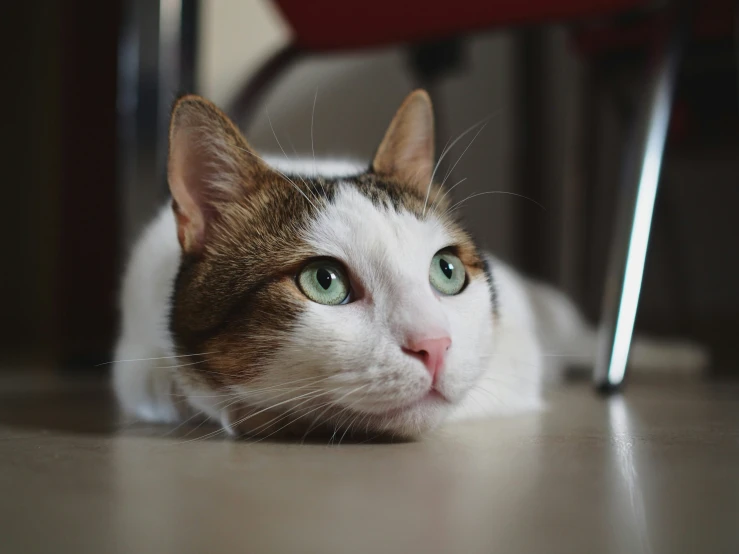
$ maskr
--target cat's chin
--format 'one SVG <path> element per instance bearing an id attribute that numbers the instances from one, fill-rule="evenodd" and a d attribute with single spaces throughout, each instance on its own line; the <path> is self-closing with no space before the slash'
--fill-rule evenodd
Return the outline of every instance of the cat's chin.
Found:
<path id="1" fill-rule="evenodd" d="M 426 432 L 439 425 L 449 413 L 453 405 L 449 400 L 437 391 L 433 390 L 421 398 L 412 402 L 398 406 L 391 406 L 384 409 L 378 406 L 371 410 L 365 411 L 366 427 L 376 433 L 409 439 L 416 439 Z"/>
<path id="2" fill-rule="evenodd" d="M 230 425 L 222 419 L 223 426 L 231 435 L 258 438 L 268 438 L 288 440 L 327 440 L 331 442 L 341 441 L 392 440 L 415 440 L 428 431 L 439 425 L 449 413 L 453 404 L 438 392 L 432 391 L 421 398 L 406 404 L 398 405 L 374 405 L 368 410 L 353 409 L 350 415 L 345 408 L 337 405 L 333 415 L 327 414 L 319 421 L 299 417 L 288 423 L 285 415 L 278 412 L 263 411 L 252 408 L 241 408 L 232 411 L 228 419 L 235 418 L 234 425 Z"/>
<path id="3" fill-rule="evenodd" d="M 450 405 L 450 401 L 438 391 L 432 389 L 422 397 L 406 403 L 399 404 L 375 404 L 362 409 L 366 413 L 382 417 L 389 420 L 397 418 L 401 418 L 418 411 L 442 409 Z"/>

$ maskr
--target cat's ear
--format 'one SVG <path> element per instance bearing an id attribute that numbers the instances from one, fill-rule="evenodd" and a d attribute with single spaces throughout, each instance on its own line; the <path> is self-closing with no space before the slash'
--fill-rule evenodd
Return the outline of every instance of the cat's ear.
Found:
<path id="1" fill-rule="evenodd" d="M 372 170 L 381 175 L 385 175 L 418 188 L 425 193 L 431 179 L 434 165 L 434 121 L 431 100 L 424 90 L 416 90 L 407 97 L 395 115 L 379 147 L 372 163 Z"/>
<path id="2" fill-rule="evenodd" d="M 187 253 L 199 253 L 203 249 L 211 223 L 218 213 L 218 204 L 247 194 L 250 183 L 254 183 L 269 169 L 253 152 L 241 133 L 223 112 L 210 102 L 196 95 L 187 95 L 177 101 L 172 110 L 169 133 L 168 181 L 173 200 L 173 206 L 177 222 L 178 238 L 182 248 Z"/>

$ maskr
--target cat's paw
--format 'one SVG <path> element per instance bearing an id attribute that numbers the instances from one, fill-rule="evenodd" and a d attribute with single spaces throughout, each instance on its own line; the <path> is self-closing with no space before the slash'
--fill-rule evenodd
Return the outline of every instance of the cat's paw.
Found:
<path id="1" fill-rule="evenodd" d="M 131 363 L 117 365 L 114 369 L 114 387 L 120 408 L 124 414 L 141 421 L 157 423 L 178 423 L 189 412 L 183 396 L 181 395 L 170 371 L 163 368 L 152 368 L 142 364 Z"/>

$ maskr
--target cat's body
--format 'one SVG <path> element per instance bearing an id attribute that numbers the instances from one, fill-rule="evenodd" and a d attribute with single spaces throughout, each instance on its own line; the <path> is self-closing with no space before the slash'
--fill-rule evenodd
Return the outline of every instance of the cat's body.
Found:
<path id="1" fill-rule="evenodd" d="M 134 248 L 123 283 L 121 336 L 116 350 L 115 389 L 124 411 L 142 420 L 174 423 L 201 414 L 220 423 L 227 432 L 266 435 L 286 431 L 305 433 L 317 428 L 376 431 L 413 436 L 446 420 L 516 413 L 541 407 L 543 382 L 573 361 L 588 366 L 595 350 L 594 334 L 568 300 L 550 287 L 528 280 L 477 247 L 447 212 L 438 188 L 430 187 L 426 101 L 417 95 L 399 111 L 370 169 L 343 162 L 260 160 L 214 107 L 198 99 L 180 101 L 173 116 L 170 158 L 170 183 L 176 208 L 164 207 Z M 642 344 L 635 347 L 633 365 L 675 365 L 696 370 L 705 362 L 702 353 L 687 346 Z M 314 284 L 325 277 L 325 291 Z M 336 299 L 322 296 L 336 289 Z"/>

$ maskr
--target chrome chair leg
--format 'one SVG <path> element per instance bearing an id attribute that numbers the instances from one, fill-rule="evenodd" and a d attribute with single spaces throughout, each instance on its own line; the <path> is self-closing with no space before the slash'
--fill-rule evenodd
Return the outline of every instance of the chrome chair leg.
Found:
<path id="1" fill-rule="evenodd" d="M 622 178 L 616 217 L 616 226 L 611 249 L 605 289 L 594 372 L 595 386 L 602 391 L 610 391 L 619 387 L 625 378 L 634 325 L 641 288 L 648 242 L 673 99 L 676 77 L 689 20 L 687 12 L 676 14 L 677 18 L 667 34 L 658 40 L 652 53 L 645 93 L 633 142 L 630 146 Z"/>

